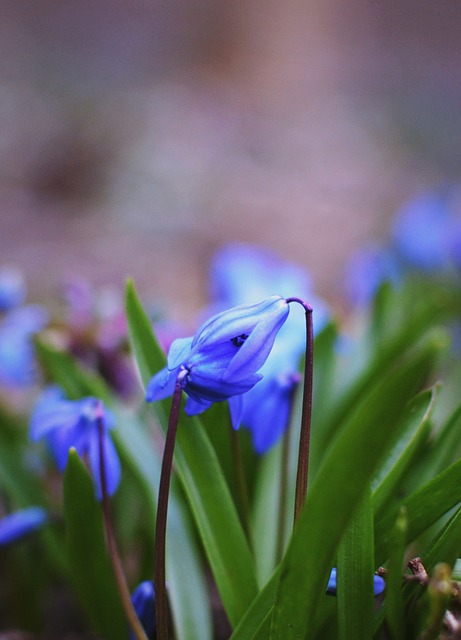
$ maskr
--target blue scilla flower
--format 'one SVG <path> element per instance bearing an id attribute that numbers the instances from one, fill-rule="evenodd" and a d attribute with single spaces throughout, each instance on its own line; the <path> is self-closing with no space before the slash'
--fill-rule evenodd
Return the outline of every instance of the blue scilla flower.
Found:
<path id="1" fill-rule="evenodd" d="M 326 591 L 327 595 L 336 595 L 337 591 L 337 571 L 335 567 L 331 571 Z M 385 588 L 385 582 L 382 577 L 374 574 L 374 596 L 381 594 Z"/>
<path id="2" fill-rule="evenodd" d="M 74 401 L 66 399 L 61 389 L 57 387 L 47 388 L 39 399 L 31 416 L 30 431 L 30 438 L 34 441 L 45 439 L 59 470 L 63 471 L 67 463 L 69 449 L 74 448 L 80 456 L 87 458 L 96 484 L 96 491 L 98 499 L 102 498 L 99 446 L 98 420 L 102 420 L 107 488 L 109 495 L 113 494 L 116 490 L 120 481 L 121 473 L 120 461 L 108 432 L 113 427 L 114 421 L 112 413 L 103 407 L 102 403 L 99 399 L 92 397 L 87 397 Z"/>
<path id="3" fill-rule="evenodd" d="M 0 519 L 0 546 L 4 546 L 17 541 L 43 527 L 48 522 L 48 514 L 42 507 L 29 507 L 7 515 Z"/>
<path id="4" fill-rule="evenodd" d="M 231 415 L 234 428 L 239 426 L 243 406 L 240 395 L 248 391 L 263 377 L 259 372 L 272 349 L 276 336 L 289 314 L 289 306 L 285 299 L 280 296 L 272 296 L 259 303 L 241 305 L 215 315 L 201 326 L 194 337 L 178 339 L 173 342 L 169 350 L 167 366 L 153 377 L 147 387 L 146 398 L 148 402 L 164 399 L 173 394 L 179 371 L 183 371 L 183 390 L 189 395 L 185 408 L 187 414 L 192 415 L 202 412 L 214 402 L 230 400 Z"/>
<path id="5" fill-rule="evenodd" d="M 22 386 L 30 384 L 35 381 L 36 373 L 36 366 L 32 341 L 32 336 L 46 325 L 48 318 L 46 311 L 41 306 L 31 305 L 11 309 L 0 321 L 0 382 L 9 385 L 17 385 Z"/>
<path id="6" fill-rule="evenodd" d="M 4 312 L 22 304 L 24 302 L 26 295 L 26 289 L 23 276 L 22 276 L 21 272 L 13 267 L 2 267 L 0 270 L 0 312 Z"/>
<path id="7" fill-rule="evenodd" d="M 456 243 L 461 233 L 461 190 L 459 186 L 449 185 L 420 195 L 406 202 L 397 213 L 393 222 L 392 237 L 397 250 L 404 261 L 411 267 L 431 272 L 449 268 L 453 261 L 457 262 L 456 251 Z"/>
<path id="8" fill-rule="evenodd" d="M 370 303 L 378 289 L 385 282 L 396 284 L 401 280 L 401 270 L 397 259 L 391 250 L 377 243 L 370 243 L 354 253 L 346 266 L 346 290 L 348 302 L 362 307 Z"/>
<path id="9" fill-rule="evenodd" d="M 155 604 L 154 585 L 152 581 L 145 580 L 138 585 L 133 593 L 131 598 L 133 606 L 140 621 L 149 640 L 153 640 L 155 636 Z M 135 637 L 132 631 L 130 631 L 130 640 L 134 640 Z"/>
<path id="10" fill-rule="evenodd" d="M 327 305 L 312 294 L 310 277 L 301 267 L 283 260 L 269 250 L 248 244 L 232 243 L 221 248 L 214 257 L 211 267 L 211 295 L 214 308 L 244 303 L 252 299 L 258 299 L 276 292 L 288 297 L 295 295 L 309 301 L 314 310 L 314 332 L 321 330 L 328 320 L 330 314 Z M 305 314 L 302 308 L 296 306 L 291 310 L 289 321 L 282 327 L 272 350 L 260 372 L 263 376 L 262 380 L 244 395 L 242 423 L 251 431 L 256 453 L 263 453 L 273 446 L 284 432 L 288 423 L 294 390 L 300 378 L 298 371 L 301 357 L 305 350 Z"/>

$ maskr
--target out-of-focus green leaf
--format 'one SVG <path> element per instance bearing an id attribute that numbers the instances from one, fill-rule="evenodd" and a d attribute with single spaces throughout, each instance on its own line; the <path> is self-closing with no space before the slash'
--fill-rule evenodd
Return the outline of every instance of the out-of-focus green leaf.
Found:
<path id="1" fill-rule="evenodd" d="M 227 614 L 232 625 L 236 625 L 257 594 L 257 583 L 253 558 L 215 452 L 198 418 L 188 418 L 182 411 L 179 423 L 175 451 L 175 465 L 193 513 Z M 126 293 L 126 306 L 130 340 L 144 384 L 165 365 L 165 358 L 154 337 L 151 325 L 132 285 L 129 281 Z M 166 429 L 169 400 L 155 404 L 155 412 L 162 427 Z"/>
<path id="2" fill-rule="evenodd" d="M 73 584 L 81 604 L 95 631 L 112 640 L 126 640 L 128 630 L 110 562 L 107 553 L 103 530 L 101 505 L 95 499 L 93 483 L 84 465 L 75 450 L 70 450 L 64 481 L 64 510 L 69 561 L 72 571 Z"/>
<path id="3" fill-rule="evenodd" d="M 306 503 L 296 525 L 293 536 L 282 564 L 280 584 L 272 621 L 271 639 L 282 640 L 308 637 L 314 627 L 317 605 L 324 591 L 339 540 L 357 504 L 381 461 L 391 447 L 400 426 L 404 407 L 427 376 L 441 347 L 446 345 L 436 336 L 430 336 L 394 370 L 380 380 L 365 397 L 357 399 L 356 408 L 339 431 L 338 435 L 325 455 L 323 462 L 308 492 Z"/>
<path id="4" fill-rule="evenodd" d="M 338 617 L 339 624 L 338 633 L 339 640 L 350 640 L 350 638 L 371 638 L 373 632 L 374 614 L 374 596 L 373 579 L 374 569 L 373 518 L 371 491 L 368 487 L 361 501 L 357 503 L 350 521 L 345 530 L 338 550 L 337 579 Z"/>
<path id="5" fill-rule="evenodd" d="M 431 426 L 430 419 L 436 396 L 436 387 L 423 392 L 416 397 L 405 412 L 405 421 L 396 444 L 386 459 L 382 468 L 379 472 L 376 481 L 377 487 L 373 494 L 375 517 L 380 518 L 386 507 L 395 495 L 398 495 L 399 486 L 406 472 L 418 454 L 423 446 L 428 446 L 428 438 Z"/>
<path id="6" fill-rule="evenodd" d="M 177 498 L 174 485 L 172 484 L 169 503 L 167 526 L 168 551 L 166 559 L 166 574 L 176 636 L 182 640 L 212 639 L 211 616 L 208 593 L 200 561 L 200 553 L 183 509 Z M 132 415 L 117 410 L 116 415 L 119 427 L 113 434 L 115 441 L 123 452 L 123 457 L 140 483 L 151 514 L 155 513 L 157 500 L 161 461 L 157 452 L 141 426 Z M 154 519 L 152 519 L 152 530 L 154 527 Z"/>
<path id="7" fill-rule="evenodd" d="M 418 490 L 400 502 L 407 508 L 408 516 L 407 544 L 413 540 L 452 508 L 461 501 L 461 459 L 448 468 Z M 393 519 L 397 514 L 390 512 L 383 519 L 376 522 L 375 527 L 377 545 L 376 550 L 376 557 L 380 564 L 385 558 L 389 534 L 392 529 Z"/>

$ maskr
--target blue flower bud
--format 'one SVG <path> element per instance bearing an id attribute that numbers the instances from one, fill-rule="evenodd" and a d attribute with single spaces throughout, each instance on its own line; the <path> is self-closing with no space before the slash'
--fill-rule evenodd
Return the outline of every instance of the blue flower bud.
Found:
<path id="1" fill-rule="evenodd" d="M 147 388 L 146 398 L 148 402 L 159 400 L 167 397 L 173 393 L 177 377 L 180 369 L 186 370 L 182 387 L 189 397 L 185 410 L 190 415 L 202 412 L 214 402 L 222 401 L 247 392 L 263 377 L 258 372 L 265 362 L 271 350 L 278 332 L 289 314 L 289 306 L 285 299 L 280 296 L 273 296 L 257 304 L 241 305 L 215 315 L 200 328 L 193 338 L 185 338 L 174 341 L 170 348 L 167 366 L 152 378 Z M 234 415 L 241 413 L 234 402 Z"/>
<path id="2" fill-rule="evenodd" d="M 155 621 L 155 602 L 154 585 L 152 581 L 144 581 L 139 584 L 133 593 L 131 598 L 133 606 L 140 621 L 149 640 L 153 640 L 156 626 Z M 130 640 L 134 640 L 134 635 L 130 630 Z"/>
<path id="3" fill-rule="evenodd" d="M 10 514 L 0 519 L 0 547 L 16 541 L 31 533 L 36 531 L 46 524 L 48 520 L 47 512 L 42 507 L 29 507 Z"/>
<path id="4" fill-rule="evenodd" d="M 337 571 L 334 567 L 331 571 L 326 591 L 327 595 L 336 595 L 337 591 Z M 382 577 L 374 574 L 374 596 L 381 594 L 385 588 L 385 582 Z"/>
<path id="5" fill-rule="evenodd" d="M 67 463 L 69 449 L 74 447 L 80 456 L 87 456 L 96 485 L 96 491 L 98 499 L 102 498 L 99 446 L 98 420 L 102 420 L 107 488 L 109 495 L 113 494 L 116 490 L 120 481 L 121 473 L 120 462 L 116 451 L 108 432 L 113 427 L 114 421 L 112 413 L 103 407 L 102 403 L 98 398 L 88 397 L 73 401 L 67 400 L 60 389 L 56 387 L 50 387 L 40 397 L 31 416 L 30 429 L 30 438 L 34 441 L 45 439 L 60 471 L 64 470 Z"/>

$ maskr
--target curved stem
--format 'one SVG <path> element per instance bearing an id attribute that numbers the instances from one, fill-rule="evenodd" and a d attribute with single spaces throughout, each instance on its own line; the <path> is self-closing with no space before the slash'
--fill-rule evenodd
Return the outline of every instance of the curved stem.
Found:
<path id="1" fill-rule="evenodd" d="M 115 539 L 110 511 L 110 502 L 107 487 L 107 481 L 105 457 L 104 452 L 104 429 L 101 404 L 98 408 L 97 423 L 99 446 L 100 477 L 102 498 L 102 505 L 104 524 L 109 554 L 117 586 L 126 617 L 137 640 L 148 640 L 147 636 L 133 606 Z"/>
<path id="2" fill-rule="evenodd" d="M 305 310 L 306 318 L 306 350 L 304 376 L 304 386 L 301 425 L 296 483 L 294 515 L 295 524 L 304 503 L 307 492 L 309 459 L 312 405 L 313 375 L 313 321 L 312 317 L 313 313 L 312 307 L 298 298 L 288 298 L 286 303 L 296 302 L 302 305 Z"/>
<path id="3" fill-rule="evenodd" d="M 156 631 L 157 640 L 168 640 L 168 610 L 166 588 L 166 571 L 165 567 L 166 545 L 166 529 L 169 493 L 173 456 L 181 402 L 183 381 L 188 372 L 184 369 L 180 369 L 176 381 L 169 418 L 162 462 L 157 508 L 154 555 L 154 581 L 155 597 Z"/>

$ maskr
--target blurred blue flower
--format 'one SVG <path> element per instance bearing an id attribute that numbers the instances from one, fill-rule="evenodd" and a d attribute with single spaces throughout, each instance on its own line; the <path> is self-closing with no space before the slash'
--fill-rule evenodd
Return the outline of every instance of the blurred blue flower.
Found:
<path id="1" fill-rule="evenodd" d="M 328 320 L 330 313 L 326 304 L 312 294 L 309 275 L 301 267 L 284 261 L 268 250 L 250 245 L 237 243 L 228 245 L 219 250 L 212 261 L 211 270 L 211 294 L 214 308 L 235 304 L 240 304 L 276 293 L 287 297 L 296 296 L 308 301 L 313 308 L 314 333 L 322 329 Z M 306 332 L 304 310 L 296 304 L 290 312 L 290 320 L 282 327 L 272 350 L 260 372 L 263 376 L 262 380 L 244 395 L 243 415 L 242 422 L 252 433 L 254 447 L 257 453 L 263 453 L 275 444 L 287 428 L 294 390 L 300 378 L 298 371 L 300 360 L 305 351 Z"/>
<path id="2" fill-rule="evenodd" d="M 29 507 L 7 515 L 0 519 L 0 546 L 7 545 L 20 539 L 27 535 L 36 531 L 45 525 L 49 519 L 47 513 L 42 507 Z"/>
<path id="3" fill-rule="evenodd" d="M 104 431 L 104 446 L 107 487 L 109 495 L 113 494 L 116 490 L 120 481 L 121 473 L 120 462 L 116 451 L 108 432 L 113 427 L 114 421 L 112 413 L 108 410 L 103 408 L 102 402 L 98 399 L 93 397 L 86 397 L 79 400 L 72 401 L 65 398 L 62 390 L 56 387 L 47 388 L 39 399 L 31 416 L 30 431 L 31 440 L 36 441 L 44 438 L 60 471 L 64 470 L 67 463 L 69 449 L 74 447 L 80 456 L 88 459 L 96 486 L 96 492 L 98 499 L 102 498 L 98 426 L 98 419 L 102 416 Z"/>
<path id="4" fill-rule="evenodd" d="M 201 413 L 214 402 L 229 400 L 233 425 L 236 429 L 241 421 L 242 403 L 240 395 L 252 388 L 262 377 L 258 372 L 266 360 L 273 346 L 276 336 L 289 314 L 289 306 L 285 299 L 279 296 L 273 296 L 255 304 L 241 305 L 215 315 L 201 326 L 193 338 L 182 338 L 174 341 L 169 350 L 167 366 L 153 377 L 147 387 L 146 398 L 148 402 L 164 399 L 173 394 L 179 370 L 184 370 L 183 390 L 189 395 L 185 408 L 186 412 L 190 415 Z"/>
<path id="5" fill-rule="evenodd" d="M 335 567 L 331 571 L 326 591 L 327 595 L 336 595 L 337 591 L 337 571 Z M 382 577 L 374 574 L 374 596 L 378 595 L 384 591 L 385 587 L 385 582 Z"/>
<path id="6" fill-rule="evenodd" d="M 346 267 L 346 291 L 348 302 L 352 303 L 358 306 L 365 306 L 370 303 L 378 289 L 385 282 L 398 283 L 400 279 L 400 268 L 397 259 L 390 250 L 378 244 L 370 244 L 354 252 Z"/>
<path id="7" fill-rule="evenodd" d="M 154 585 L 152 581 L 144 581 L 138 585 L 133 593 L 131 598 L 133 606 L 149 640 L 153 640 L 155 635 L 155 630 L 156 626 L 155 621 L 155 604 Z M 131 630 L 130 633 L 130 640 L 134 640 L 136 638 Z"/>
<path id="8" fill-rule="evenodd" d="M 8 311 L 14 307 L 18 306 L 24 302 L 26 295 L 26 289 L 23 277 L 20 271 L 12 267 L 4 267 L 0 269 L 0 312 Z"/>
<path id="9" fill-rule="evenodd" d="M 397 250 L 403 259 L 409 266 L 427 271 L 434 271 L 449 268 L 456 259 L 456 242 L 461 233 L 461 190 L 459 186 L 450 185 L 420 195 L 408 201 L 397 213 L 393 223 L 392 236 Z"/>
<path id="10" fill-rule="evenodd" d="M 48 315 L 42 307 L 33 305 L 28 305 L 21 307 L 15 308 L 8 312 L 0 322 L 0 382 L 11 385 L 27 385 L 35 382 L 36 372 L 36 366 L 32 341 L 33 334 L 43 329 L 48 320 Z"/>

